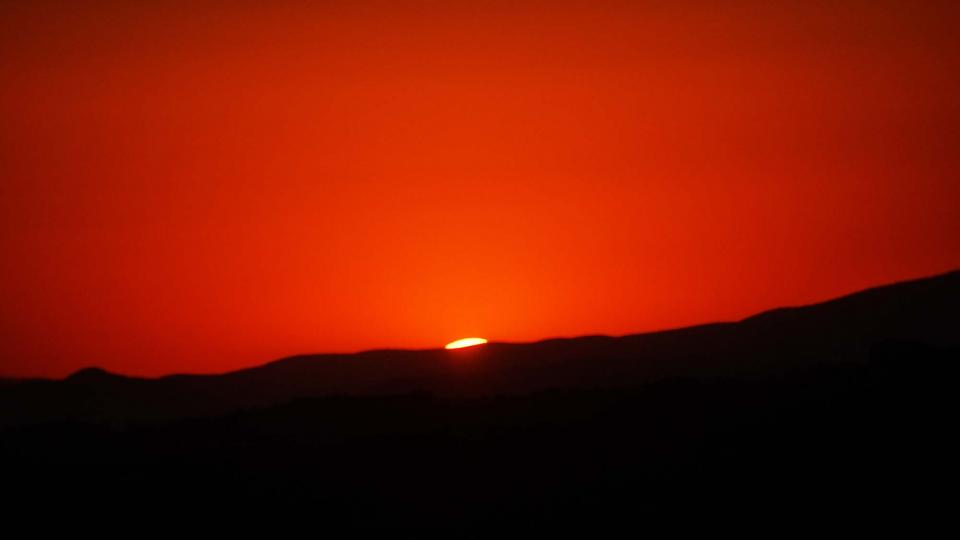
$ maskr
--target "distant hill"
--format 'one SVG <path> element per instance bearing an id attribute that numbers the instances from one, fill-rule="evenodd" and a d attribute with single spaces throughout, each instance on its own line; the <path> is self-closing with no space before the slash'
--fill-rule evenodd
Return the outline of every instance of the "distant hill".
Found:
<path id="1" fill-rule="evenodd" d="M 175 375 L 152 379 L 125 377 L 96 368 L 83 369 L 63 380 L 7 380 L 0 384 L 0 426 L 69 419 L 103 422 L 120 422 L 210 416 L 280 404 L 301 398 L 337 395 L 350 396 L 395 395 L 420 391 L 443 397 L 515 395 L 550 389 L 578 389 L 628 387 L 676 377 L 755 376 L 826 364 L 866 362 L 874 345 L 887 342 L 909 342 L 947 348 L 960 346 L 960 270 L 941 275 L 874 288 L 815 305 L 772 310 L 734 323 L 717 323 L 674 330 L 617 337 L 597 336 L 549 340 L 524 344 L 496 343 L 464 350 L 380 350 L 351 354 L 305 355 L 282 359 L 262 366 L 219 375 Z"/>
<path id="2" fill-rule="evenodd" d="M 323 532 L 340 528 L 441 528 L 472 533 L 485 528 L 650 530 L 649 524 L 669 516 L 672 526 L 692 522 L 716 526 L 715 515 L 741 524 L 766 518 L 780 527 L 802 524 L 835 528 L 839 521 L 859 531 L 899 518 L 915 529 L 950 530 L 956 514 L 950 489 L 957 484 L 955 411 L 960 409 L 960 320 L 960 273 L 876 288 L 817 305 L 773 310 L 741 321 L 614 338 L 595 336 L 520 344 L 497 343 L 465 350 L 373 351 L 352 355 L 301 356 L 218 376 L 179 375 L 154 379 L 127 378 L 90 367 L 61 380 L 6 381 L 0 387 L 0 463 L 4 464 L 2 504 L 8 521 L 83 523 L 124 519 L 141 525 L 161 523 L 192 531 L 198 521 L 248 529 L 252 522 Z"/>

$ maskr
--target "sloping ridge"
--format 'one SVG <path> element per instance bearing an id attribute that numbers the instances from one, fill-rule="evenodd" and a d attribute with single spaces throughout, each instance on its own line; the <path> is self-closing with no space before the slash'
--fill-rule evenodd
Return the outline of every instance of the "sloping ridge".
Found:
<path id="1" fill-rule="evenodd" d="M 546 389 L 635 385 L 670 377 L 704 377 L 791 369 L 820 363 L 868 361 L 872 345 L 886 341 L 911 341 L 942 347 L 960 347 L 960 271 L 870 289 L 818 304 L 771 310 L 735 323 L 720 323 L 620 337 L 596 336 L 552 339 L 526 344 L 494 343 L 461 351 L 430 350 L 381 350 L 350 354 L 303 355 L 279 360 L 258 367 L 217 375 L 176 375 L 153 379 L 127 378 L 90 367 L 60 381 L 31 381 L 0 386 L 0 424 L 6 424 L 74 418 L 113 421 L 161 419 L 214 414 L 281 403 L 302 397 L 329 395 L 375 395 L 421 392 L 452 396 L 471 396 L 529 392 Z"/>
<path id="2" fill-rule="evenodd" d="M 845 333 L 866 335 L 891 331 L 905 333 L 918 339 L 951 341 L 956 339 L 958 316 L 957 301 L 960 296 L 960 269 L 940 275 L 871 288 L 855 293 L 812 305 L 774 309 L 743 319 L 743 323 L 762 326 L 786 326 L 793 325 L 841 328 Z"/>

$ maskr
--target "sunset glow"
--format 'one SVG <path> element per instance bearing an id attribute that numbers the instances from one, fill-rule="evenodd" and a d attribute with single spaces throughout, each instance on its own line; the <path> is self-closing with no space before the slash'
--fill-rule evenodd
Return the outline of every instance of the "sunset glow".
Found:
<path id="1" fill-rule="evenodd" d="M 960 99 L 960 2 L 579 1 L 387 2 L 362 0 L 311 2 L 93 2 L 3 2 L 0 12 L 0 376 L 63 376 L 92 363 L 123 374 L 217 373 L 300 353 L 434 347 L 467 328 L 509 342 L 589 334 L 617 335 L 741 318 L 769 308 L 820 301 L 861 288 L 941 272 L 960 266 Z"/>
<path id="2" fill-rule="evenodd" d="M 457 349 L 475 346 L 485 344 L 489 341 L 483 338 L 471 337 L 473 338 L 465 338 L 454 341 L 450 343 L 445 346 L 446 349 Z"/>

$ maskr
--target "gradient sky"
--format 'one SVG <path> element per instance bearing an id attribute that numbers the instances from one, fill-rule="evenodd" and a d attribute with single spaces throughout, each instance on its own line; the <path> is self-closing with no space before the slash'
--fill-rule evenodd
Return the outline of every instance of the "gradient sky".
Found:
<path id="1" fill-rule="evenodd" d="M 469 334 L 510 341 L 595 333 L 622 334 L 742 317 L 775 306 L 818 301 L 863 287 L 960 268 L 960 4 L 954 1 L 527 2 L 41 1 L 0 4 L 0 374 L 60 376 L 90 364 L 129 374 L 224 371 L 295 353 L 394 347 L 434 347 Z"/>

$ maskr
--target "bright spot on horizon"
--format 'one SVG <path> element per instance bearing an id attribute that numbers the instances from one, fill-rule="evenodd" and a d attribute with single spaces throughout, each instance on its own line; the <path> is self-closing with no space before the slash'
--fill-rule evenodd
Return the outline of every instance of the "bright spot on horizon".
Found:
<path id="1" fill-rule="evenodd" d="M 457 340 L 447 344 L 444 349 L 457 349 L 485 344 L 488 342 L 485 338 L 470 337 Z"/>

